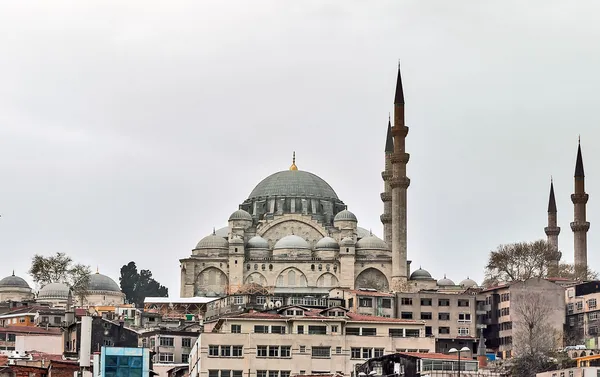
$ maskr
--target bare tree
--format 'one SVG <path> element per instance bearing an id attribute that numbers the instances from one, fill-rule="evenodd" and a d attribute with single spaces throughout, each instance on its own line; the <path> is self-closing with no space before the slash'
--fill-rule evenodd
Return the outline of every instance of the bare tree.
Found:
<path id="1" fill-rule="evenodd" d="M 573 264 L 566 263 L 562 262 L 559 265 L 558 277 L 566 278 L 578 281 L 587 281 L 594 280 L 598 279 L 598 273 L 590 268 L 589 269 L 589 265 L 586 270 L 582 272 L 576 270 Z"/>
<path id="2" fill-rule="evenodd" d="M 57 282 L 66 284 L 83 305 L 84 300 L 87 295 L 91 271 L 90 267 L 82 264 L 74 264 L 71 258 L 63 253 L 57 253 L 48 257 L 36 254 L 33 258 L 29 273 L 32 276 L 35 283 L 41 286 L 51 283 Z"/>

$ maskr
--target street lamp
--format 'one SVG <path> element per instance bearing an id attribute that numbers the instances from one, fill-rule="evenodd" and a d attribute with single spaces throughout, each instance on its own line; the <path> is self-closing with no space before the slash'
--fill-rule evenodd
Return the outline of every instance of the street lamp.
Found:
<path id="1" fill-rule="evenodd" d="M 452 353 L 458 353 L 458 377 L 460 377 L 460 371 L 461 373 L 460 364 L 460 358 L 461 352 L 469 352 L 471 351 L 470 348 L 465 346 L 466 347 L 463 347 L 459 350 L 455 348 L 452 348 L 447 352 Z"/>

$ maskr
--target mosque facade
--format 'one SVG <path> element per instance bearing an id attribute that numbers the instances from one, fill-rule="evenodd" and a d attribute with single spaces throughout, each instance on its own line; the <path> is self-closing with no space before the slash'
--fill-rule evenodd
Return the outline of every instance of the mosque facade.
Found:
<path id="1" fill-rule="evenodd" d="M 188 257 L 180 260 L 180 297 L 207 296 L 222 296 L 234 293 L 245 287 L 252 286 L 270 287 L 277 293 L 324 293 L 334 286 L 355 289 L 372 289 L 383 292 L 437 288 L 438 284 L 426 270 L 419 269 L 410 274 L 410 263 L 407 259 L 406 220 L 407 191 L 410 181 L 405 174 L 409 156 L 405 150 L 405 140 L 409 130 L 404 123 L 404 96 L 400 71 L 398 71 L 394 104 L 394 126 L 388 121 L 384 152 L 385 159 L 383 175 L 384 191 L 380 196 L 383 203 L 383 240 L 358 226 L 358 220 L 327 182 L 315 174 L 297 169 L 294 157 L 291 168 L 273 174 L 260 181 L 250 194 L 229 217 L 228 227 L 220 229 L 201 239 Z M 443 278 L 438 283 L 455 285 L 451 280 Z"/>

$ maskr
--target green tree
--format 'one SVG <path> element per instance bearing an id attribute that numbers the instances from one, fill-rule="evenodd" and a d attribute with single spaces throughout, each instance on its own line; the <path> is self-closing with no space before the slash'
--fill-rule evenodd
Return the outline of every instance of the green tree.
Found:
<path id="1" fill-rule="evenodd" d="M 34 255 L 29 272 L 36 284 L 43 286 L 52 283 L 63 283 L 67 285 L 82 304 L 88 292 L 88 288 L 91 272 L 90 267 L 82 264 L 75 264 L 70 257 L 63 253 L 57 253 L 48 257 L 38 254 Z"/>
<path id="2" fill-rule="evenodd" d="M 142 270 L 138 273 L 136 264 L 132 261 L 126 265 L 122 266 L 121 270 L 120 283 L 122 292 L 126 295 L 128 302 L 133 303 L 138 307 L 143 307 L 145 297 L 168 297 L 168 288 L 162 285 L 153 278 L 151 270 Z"/>

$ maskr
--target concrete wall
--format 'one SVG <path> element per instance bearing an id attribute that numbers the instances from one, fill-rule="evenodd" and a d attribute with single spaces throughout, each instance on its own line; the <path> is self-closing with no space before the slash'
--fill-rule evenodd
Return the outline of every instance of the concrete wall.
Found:
<path id="1" fill-rule="evenodd" d="M 51 354 L 62 354 L 63 350 L 63 338 L 61 334 L 55 335 L 16 335 L 15 349 L 18 351 L 24 351 L 28 352 L 35 351 Z"/>

